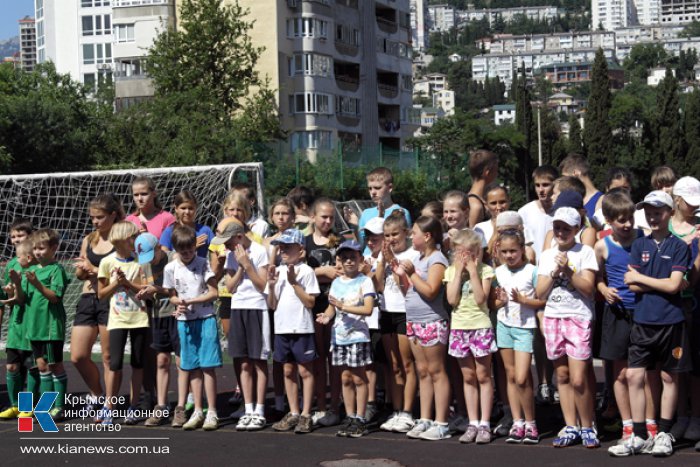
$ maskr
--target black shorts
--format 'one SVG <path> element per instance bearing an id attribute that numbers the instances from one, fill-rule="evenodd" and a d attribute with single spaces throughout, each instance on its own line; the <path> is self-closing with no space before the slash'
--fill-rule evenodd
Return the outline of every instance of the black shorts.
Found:
<path id="1" fill-rule="evenodd" d="M 604 358 L 601 356 L 602 338 L 603 329 L 602 331 L 604 308 L 605 302 L 595 301 L 594 305 L 591 334 L 591 353 L 593 358 Z"/>
<path id="2" fill-rule="evenodd" d="M 381 337 L 383 336 L 380 330 L 370 329 L 371 351 L 371 355 L 373 362 L 378 363 L 387 363 L 387 361 Z"/>
<path id="3" fill-rule="evenodd" d="M 611 305 L 606 303 L 601 322 L 601 343 L 600 358 L 607 360 L 627 360 L 630 343 L 630 335 L 632 328 L 632 311 L 619 304 Z"/>
<path id="4" fill-rule="evenodd" d="M 92 293 L 82 293 L 76 307 L 76 313 L 73 325 L 76 326 L 96 326 L 101 325 L 106 326 L 108 322 L 109 310 L 109 299 L 102 300 L 98 300 L 96 294 Z"/>
<path id="5" fill-rule="evenodd" d="M 696 377 L 700 377 L 700 317 L 696 314 L 693 319 L 690 332 L 691 348 L 692 371 L 692 375 Z"/>
<path id="6" fill-rule="evenodd" d="M 406 335 L 406 313 L 397 313 L 382 311 L 380 315 L 380 330 L 382 334 L 399 334 Z"/>
<path id="7" fill-rule="evenodd" d="M 274 361 L 281 363 L 287 363 L 291 362 L 302 363 L 308 363 L 319 357 L 316 351 L 315 338 L 315 334 L 280 334 L 275 336 L 275 349 L 273 357 Z"/>
<path id="8" fill-rule="evenodd" d="M 50 340 L 48 341 L 31 341 L 32 352 L 35 359 L 43 358 L 48 363 L 50 364 L 63 363 L 63 351 L 64 341 Z"/>
<path id="9" fill-rule="evenodd" d="M 230 319 L 231 313 L 231 301 L 232 297 L 219 297 L 218 312 L 220 319 Z"/>
<path id="10" fill-rule="evenodd" d="M 268 310 L 252 309 L 235 309 L 231 311 L 228 341 L 228 353 L 233 358 L 248 358 L 258 360 L 267 360 L 270 353 L 270 337 L 269 314 Z"/>
<path id="11" fill-rule="evenodd" d="M 662 371 L 679 373 L 690 371 L 692 367 L 690 352 L 690 344 L 685 321 L 670 325 L 653 325 L 634 323 L 631 330 L 628 363 L 629 368 L 638 368 L 655 369 L 659 363 Z"/>
<path id="12" fill-rule="evenodd" d="M 131 348 L 131 354 L 130 363 L 132 368 L 137 369 L 142 369 L 143 367 L 146 346 L 149 328 L 145 327 L 142 328 L 122 328 L 110 330 L 109 335 L 110 361 L 110 370 L 115 371 L 122 371 L 125 349 L 127 338 L 130 338 Z"/>
<path id="13" fill-rule="evenodd" d="M 164 352 L 168 353 L 173 352 L 178 356 L 180 355 L 180 342 L 176 318 L 171 315 L 166 317 L 153 317 L 151 320 L 151 330 L 152 340 L 150 347 L 159 353 Z"/>
<path id="14" fill-rule="evenodd" d="M 6 362 L 8 365 L 10 364 L 23 366 L 27 368 L 30 368 L 34 366 L 33 357 L 33 351 L 20 350 L 11 348 L 6 348 Z"/>

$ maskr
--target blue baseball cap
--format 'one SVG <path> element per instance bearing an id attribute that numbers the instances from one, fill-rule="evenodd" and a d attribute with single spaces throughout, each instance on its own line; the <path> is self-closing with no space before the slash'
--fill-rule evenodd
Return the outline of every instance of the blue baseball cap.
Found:
<path id="1" fill-rule="evenodd" d="M 339 254 L 344 250 L 350 250 L 354 251 L 361 252 L 362 249 L 360 244 L 357 241 L 353 240 L 349 240 L 342 242 L 335 253 Z"/>
<path id="2" fill-rule="evenodd" d="M 142 233 L 135 239 L 135 252 L 136 252 L 139 264 L 146 264 L 151 262 L 154 258 L 155 254 L 155 250 L 158 246 L 159 241 L 157 237 L 150 233 Z"/>
<path id="3" fill-rule="evenodd" d="M 272 245 L 287 244 L 297 244 L 303 246 L 304 244 L 304 237 L 301 231 L 297 229 L 288 229 L 283 231 L 281 235 L 276 239 L 271 242 Z"/>
<path id="4" fill-rule="evenodd" d="M 551 210 L 555 212 L 558 208 L 566 207 L 573 208 L 578 210 L 584 208 L 583 198 L 578 192 L 571 190 L 567 190 L 560 192 Z"/>

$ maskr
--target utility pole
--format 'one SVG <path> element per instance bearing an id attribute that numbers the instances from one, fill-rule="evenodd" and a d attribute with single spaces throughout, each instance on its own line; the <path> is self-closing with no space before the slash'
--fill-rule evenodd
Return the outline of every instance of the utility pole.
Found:
<path id="1" fill-rule="evenodd" d="M 542 156 L 542 147 L 541 124 L 540 111 L 541 107 L 538 103 L 537 110 L 537 118 L 538 140 L 538 165 L 541 166 L 543 165 Z"/>

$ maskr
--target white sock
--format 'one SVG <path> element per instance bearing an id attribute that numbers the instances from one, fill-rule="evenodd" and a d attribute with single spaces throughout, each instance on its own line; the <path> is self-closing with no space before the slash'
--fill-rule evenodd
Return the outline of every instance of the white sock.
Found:
<path id="1" fill-rule="evenodd" d="M 490 421 L 485 421 L 483 420 L 479 422 L 479 426 L 483 426 L 490 430 Z"/>
<path id="2" fill-rule="evenodd" d="M 517 427 L 523 427 L 525 422 L 524 421 L 523 419 L 518 419 L 520 420 L 514 420 L 513 425 Z"/>
<path id="3" fill-rule="evenodd" d="M 259 415 L 260 416 L 264 416 L 264 404 L 256 404 L 255 407 L 255 414 Z"/>
<path id="4" fill-rule="evenodd" d="M 469 425 L 477 427 L 479 426 L 479 421 L 477 420 L 469 420 Z"/>
<path id="5" fill-rule="evenodd" d="M 251 404 L 246 403 L 245 406 L 245 412 L 246 414 L 250 414 L 254 413 L 254 404 L 250 403 Z"/>
<path id="6" fill-rule="evenodd" d="M 198 415 L 203 416 L 203 411 L 200 409 L 194 409 L 193 413 L 193 417 L 194 415 Z"/>
<path id="7" fill-rule="evenodd" d="M 209 408 L 207 412 L 207 417 L 217 417 L 218 415 L 216 409 Z"/>
<path id="8" fill-rule="evenodd" d="M 281 396 L 275 396 L 275 410 L 280 411 L 280 412 L 284 410 L 284 396 L 280 395 Z"/>

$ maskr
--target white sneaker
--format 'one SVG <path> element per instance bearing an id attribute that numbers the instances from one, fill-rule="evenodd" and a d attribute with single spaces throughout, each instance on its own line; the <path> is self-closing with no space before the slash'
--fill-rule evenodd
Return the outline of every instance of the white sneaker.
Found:
<path id="1" fill-rule="evenodd" d="M 430 428 L 419 435 L 419 438 L 425 440 L 430 440 L 430 441 L 447 439 L 451 437 L 448 425 L 439 425 L 434 422 Z"/>
<path id="2" fill-rule="evenodd" d="M 672 435 L 660 431 L 654 439 L 653 447 L 651 451 L 651 455 L 658 457 L 663 457 L 670 456 L 673 452 L 673 443 L 675 440 Z"/>
<path id="3" fill-rule="evenodd" d="M 253 414 L 246 414 L 239 418 L 238 422 L 235 428 L 238 431 L 247 431 L 249 426 L 252 421 Z"/>
<path id="4" fill-rule="evenodd" d="M 692 418 L 690 421 L 688 426 L 685 432 L 683 437 L 688 440 L 696 442 L 700 440 L 700 419 L 696 418 Z"/>
<path id="5" fill-rule="evenodd" d="M 650 440 L 644 440 L 634 435 L 625 440 L 621 440 L 615 445 L 609 447 L 608 452 L 611 456 L 618 457 L 625 457 L 638 454 L 642 454 L 645 446 L 654 442 Z"/>
<path id="6" fill-rule="evenodd" d="M 394 422 L 392 430 L 397 433 L 407 433 L 413 429 L 416 423 L 413 418 L 408 415 L 404 414 L 399 414 Z"/>
<path id="7" fill-rule="evenodd" d="M 431 428 L 432 424 L 432 420 L 419 419 L 421 420 L 416 421 L 412 429 L 406 433 L 407 437 L 414 439 L 419 439 L 421 434 L 425 432 Z"/>
<path id="8" fill-rule="evenodd" d="M 312 425 L 314 426 L 318 426 L 318 421 L 326 415 L 326 411 L 316 411 L 311 415 L 312 421 Z"/>
<path id="9" fill-rule="evenodd" d="M 247 426 L 247 431 L 258 431 L 264 429 L 267 423 L 265 417 L 257 414 L 250 415 L 250 421 Z"/>
<path id="10" fill-rule="evenodd" d="M 202 427 L 205 419 L 204 414 L 200 412 L 194 412 L 191 416 L 189 420 L 183 425 L 183 429 L 187 431 L 194 430 Z"/>
<path id="11" fill-rule="evenodd" d="M 208 412 L 205 420 L 202 427 L 204 431 L 212 431 L 217 430 L 219 426 L 218 419 L 217 415 Z"/>
<path id="12" fill-rule="evenodd" d="M 380 427 L 381 430 L 386 431 L 392 432 L 394 428 L 394 425 L 397 420 L 399 416 L 399 412 L 393 412 L 392 414 Z"/>

